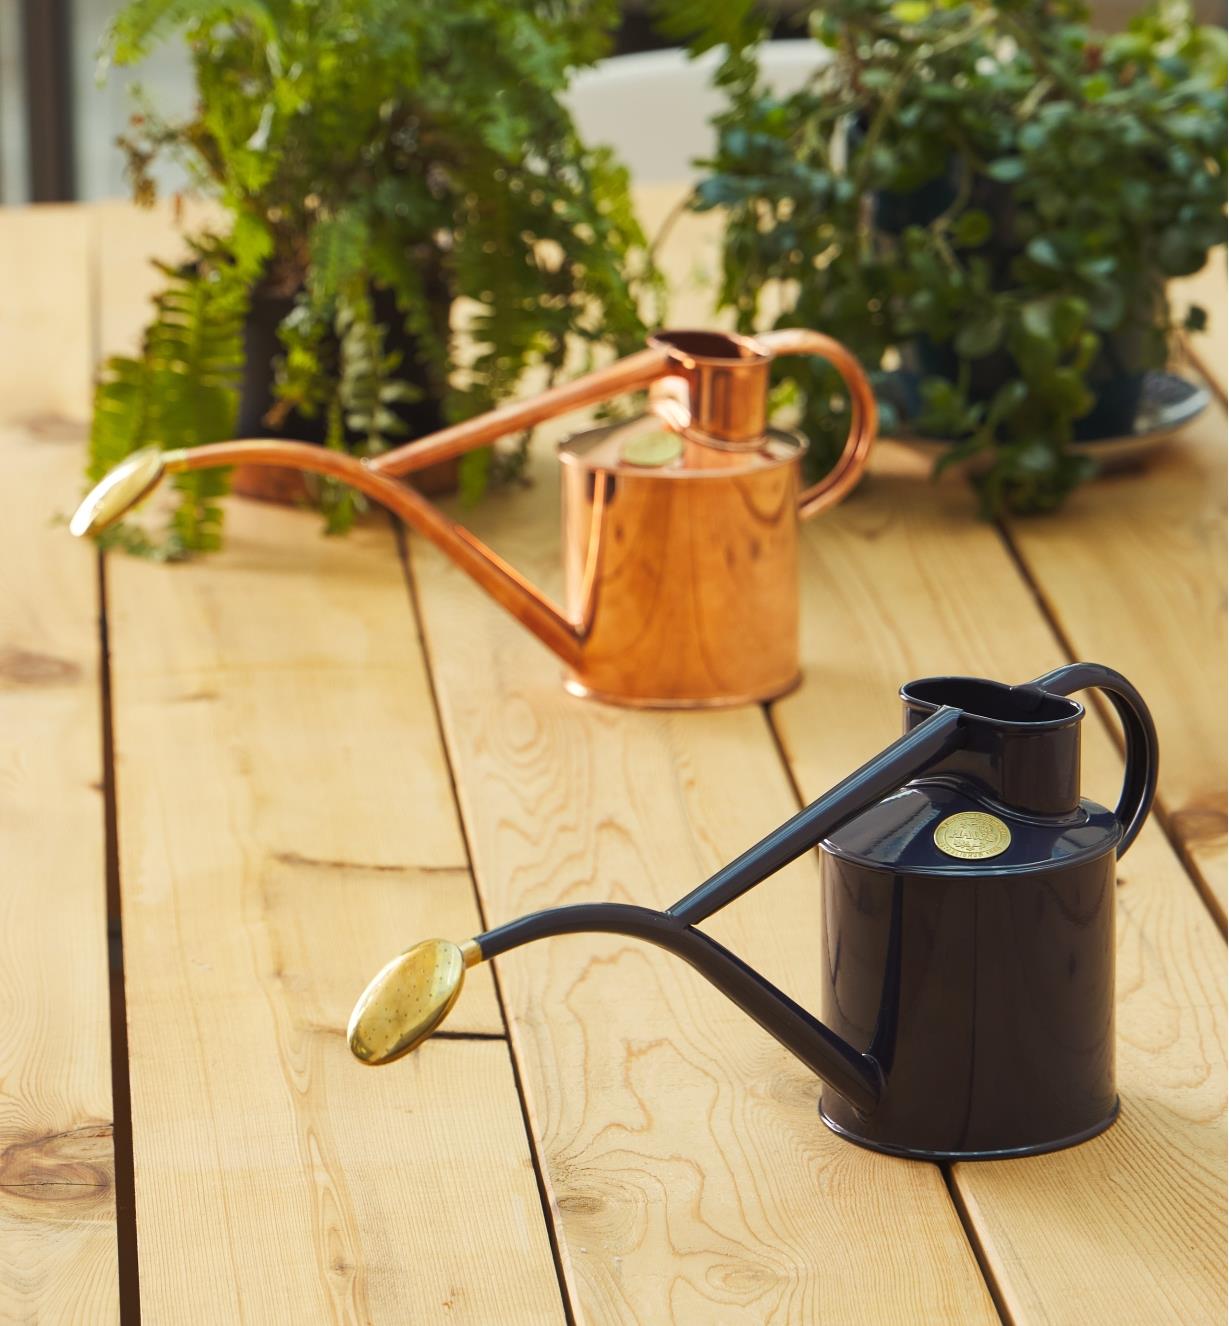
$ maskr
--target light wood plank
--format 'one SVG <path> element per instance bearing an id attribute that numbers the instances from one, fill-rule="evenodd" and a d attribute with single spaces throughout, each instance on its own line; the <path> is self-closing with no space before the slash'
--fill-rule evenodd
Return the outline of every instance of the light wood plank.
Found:
<path id="1" fill-rule="evenodd" d="M 152 298 L 164 288 L 165 277 L 153 263 L 180 264 L 189 254 L 181 233 L 181 226 L 198 227 L 213 221 L 219 216 L 216 207 L 196 201 L 177 205 L 171 200 L 160 200 L 152 209 L 138 208 L 126 201 L 108 201 L 91 204 L 89 210 L 96 233 L 99 254 L 103 257 L 96 274 L 98 339 L 100 355 L 138 353 L 145 327 L 152 315 Z"/>
<path id="2" fill-rule="evenodd" d="M 93 342 L 90 277 L 95 239 L 92 214 L 69 206 L 34 206 L 0 210 L 0 344 L 6 351 L 0 358 L 0 419 L 88 418 Z"/>
<path id="3" fill-rule="evenodd" d="M 1107 1134 L 1079 1148 L 1037 1159 L 955 1167 L 956 1180 L 1013 1323 L 1222 1321 L 1225 1310 L 1225 952 L 1219 934 L 1156 823 L 1148 826 L 1120 869 L 1118 982 L 1120 1121 Z M 1022 681 L 1065 659 L 992 527 L 976 521 L 962 485 L 928 486 L 915 460 L 884 446 L 872 481 L 841 509 L 807 528 L 804 545 L 804 688 L 774 706 L 774 718 L 804 795 L 812 798 L 900 731 L 897 686 L 912 677 L 952 671 Z M 1097 715 L 1085 722 L 1085 792 L 1113 805 L 1121 778 L 1119 757 Z M 1153 628 L 1132 614 L 1101 650 L 1085 644 L 1080 652 L 1124 671 L 1163 707 L 1158 678 L 1138 675 L 1130 649 Z"/>
<path id="4" fill-rule="evenodd" d="M 547 1171 L 577 1316 L 587 1323 L 811 1323 L 830 1320 L 968 1322 L 998 1320 L 937 1168 L 878 1157 L 838 1142 L 816 1119 L 817 1084 L 802 1068 L 694 973 L 653 949 L 604 936 L 560 939 L 498 961 L 519 1063 Z M 607 898 L 663 906 L 797 808 L 761 711 L 670 715 L 627 712 L 571 699 L 562 692 L 558 663 L 430 549 L 415 543 L 413 559 L 423 620 L 477 874 L 492 923 L 551 904 Z M 712 922 L 711 931 L 804 1002 L 816 1001 L 819 905 L 815 862 L 803 861 Z M 557 494 L 549 460 L 532 491 L 498 495 L 466 518 L 526 572 L 558 589 Z"/>
<path id="5" fill-rule="evenodd" d="M 1010 535 L 1042 598 L 1075 654 L 1113 661 L 1146 694 L 1156 717 L 1161 744 L 1160 802 L 1172 833 L 1196 870 L 1223 926 L 1226 901 L 1226 698 L 1224 680 L 1226 673 L 1226 423 L 1224 409 L 1216 402 L 1188 435 L 1135 472 L 1106 476 L 1076 491 L 1065 509 L 1051 518 L 1010 521 Z"/>
<path id="6" fill-rule="evenodd" d="M 86 218 L 68 210 L 0 212 L 0 416 L 38 421 L 0 424 L 0 457 L 8 486 L 0 580 L 0 855 L 6 865 L 0 899 L 0 1318 L 7 1322 L 101 1324 L 119 1320 L 113 1156 L 102 754 L 95 555 L 72 542 L 52 519 L 75 492 L 81 457 L 81 429 L 53 416 L 79 412 L 86 380 L 88 318 L 82 265 L 88 242 Z"/>
<path id="7" fill-rule="evenodd" d="M 813 1118 L 814 1084 L 695 978 L 624 944 L 559 940 L 541 966 L 521 954 L 502 963 L 537 1131 L 548 1159 L 573 1296 L 591 1320 L 809 1320 L 848 1312 L 852 1284 L 868 1284 L 883 1319 L 962 1320 L 989 1312 L 948 1207 L 935 1219 L 938 1192 L 930 1168 L 881 1161 L 830 1141 Z M 554 663 L 428 552 L 423 585 L 447 721 L 492 919 L 572 897 L 623 896 L 662 902 L 787 813 L 791 802 L 779 765 L 740 716 L 664 717 L 613 715 L 556 696 Z M 1063 1290 L 1084 1307 L 1104 1291 L 1092 1268 L 1101 1247 L 1136 1270 L 1158 1257 L 1157 1286 L 1120 1310 L 1197 1312 L 1219 1303 L 1208 1231 L 1223 1200 L 1223 1161 L 1209 1141 L 1222 1129 L 1223 993 L 1207 987 L 1208 951 L 1219 951 L 1195 922 L 1168 849 L 1153 831 L 1125 863 L 1148 873 L 1149 903 L 1124 941 L 1140 979 L 1121 978 L 1124 1097 L 1130 1061 L 1136 1065 L 1126 1117 L 1106 1138 L 1061 1158 L 960 1170 L 961 1189 L 1012 1311 L 1024 1319 L 1068 1320 L 1051 1305 Z M 806 924 L 771 925 L 771 917 L 804 915 L 814 891 L 814 867 L 799 866 L 740 905 L 714 929 L 803 1000 L 809 996 L 805 950 L 817 943 Z M 554 523 L 540 492 L 479 513 L 478 525 L 525 566 L 554 568 Z M 1176 1202 L 1156 1202 L 1159 1213 L 1125 1211 L 1147 1150 L 1177 1133 L 1169 1151 L 1193 1178 Z M 915 642 L 891 615 L 863 640 L 879 656 L 895 732 L 894 692 Z M 427 897 L 405 916 L 379 913 L 411 939 L 429 927 L 461 936 L 477 921 L 444 909 L 437 889 L 417 877 Z M 1087 1169 L 1045 1169 L 1118 1146 L 1088 1192 L 1115 1189 L 1099 1212 L 1057 1205 L 1065 1189 L 1090 1182 Z M 295 881 L 272 891 L 300 895 L 299 875 L 334 877 L 324 860 L 293 853 L 272 870 Z M 469 1244 L 455 1260 L 457 1283 L 481 1293 L 492 1272 Z M 342 1012 L 351 995 L 313 977 L 294 1015 L 313 1005 Z M 964 647 L 977 625 L 924 573 L 926 603 L 946 605 Z M 978 602 L 1010 641 L 1020 600 Z M 691 294 L 675 304 L 702 314 L 704 255 L 693 246 Z M 1102 736 L 1092 792 L 1111 798 L 1111 749 Z M 441 1044 L 410 1061 L 416 1074 L 432 1054 L 497 1051 L 498 1046 Z M 282 689 L 247 695 L 226 729 L 247 725 L 255 708 Z M 468 1155 L 479 1148 L 468 1129 L 487 1125 L 479 1112 L 451 1138 Z M 123 311 L 109 316 L 113 344 L 140 324 Z M 871 686 L 860 662 L 829 698 L 840 710 L 844 685 Z M 945 519 L 967 517 L 967 499 L 949 485 Z M 981 564 L 962 555 L 951 564 L 949 589 Z M 472 986 L 450 1025 L 463 1028 L 481 991 Z M 306 966 L 307 939 L 276 937 Z M 325 887 L 311 920 L 338 915 Z M 270 766 L 269 786 L 286 787 L 294 771 Z M 441 1072 L 438 1094 L 471 1097 Z M 185 857 L 208 862 L 213 842 L 200 842 Z M 1191 1247 L 1174 1241 L 1183 1222 L 1197 1231 Z M 931 503 L 933 491 L 913 489 L 906 505 Z M 267 643 L 254 634 L 250 662 L 258 664 Z M 882 538 L 889 525 L 872 520 L 866 541 Z M 341 941 L 357 968 L 359 940 Z M 1170 970 L 1181 951 L 1194 972 Z M 884 568 L 889 581 L 902 573 L 899 559 Z M 673 1006 L 669 1033 L 661 1035 L 665 1006 Z M 432 1151 L 423 1172 L 445 1161 Z M 910 1229 L 905 1248 L 890 1236 Z M 1114 1216 L 1126 1231 L 1110 1238 Z"/>
<path id="8" fill-rule="evenodd" d="M 411 613 L 389 530 L 375 525 L 343 541 L 323 541 L 313 515 L 233 502 L 226 553 L 177 569 L 113 558 L 109 565 L 120 830 L 142 1301 L 147 1320 L 175 1320 L 188 1301 L 201 1320 L 261 1322 L 450 1320 L 540 1322 L 561 1317 L 559 1292 L 506 1044 L 441 1042 L 402 1073 L 367 1071 L 350 1059 L 342 1033 L 353 999 L 380 962 L 420 933 L 470 933 L 480 925 Z M 453 1029 L 497 1033 L 502 1027 L 489 973 L 477 972 Z"/>

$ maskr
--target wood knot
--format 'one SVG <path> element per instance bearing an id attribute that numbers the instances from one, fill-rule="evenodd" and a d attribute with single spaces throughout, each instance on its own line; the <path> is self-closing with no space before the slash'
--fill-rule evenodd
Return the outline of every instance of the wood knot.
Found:
<path id="1" fill-rule="evenodd" d="M 1214 795 L 1196 797 L 1175 812 L 1172 817 L 1175 834 L 1182 842 L 1194 845 L 1214 844 L 1226 836 L 1225 794 L 1220 792 Z"/>
<path id="2" fill-rule="evenodd" d="M 67 684 L 81 678 L 81 668 L 69 660 L 50 655 L 18 648 L 0 649 L 0 682 L 20 686 L 51 686 Z"/>
<path id="3" fill-rule="evenodd" d="M 80 444 L 87 432 L 81 422 L 62 416 L 49 413 L 30 415 L 19 421 L 26 435 L 41 442 L 58 442 Z"/>
<path id="4" fill-rule="evenodd" d="M 603 1209 L 604 1203 L 602 1199 L 592 1195 L 580 1193 L 562 1195 L 557 1200 L 559 1209 L 565 1212 L 581 1215 L 596 1215 Z"/>
<path id="5" fill-rule="evenodd" d="M 721 1295 L 745 1301 L 757 1298 L 773 1287 L 775 1277 L 770 1268 L 745 1261 L 714 1265 L 705 1277 Z"/>
<path id="6" fill-rule="evenodd" d="M 112 1125 L 107 1122 L 91 1122 L 69 1130 L 11 1142 L 0 1151 L 0 1191 L 9 1198 L 60 1203 L 85 1201 L 95 1202 L 112 1191 L 114 1175 Z"/>

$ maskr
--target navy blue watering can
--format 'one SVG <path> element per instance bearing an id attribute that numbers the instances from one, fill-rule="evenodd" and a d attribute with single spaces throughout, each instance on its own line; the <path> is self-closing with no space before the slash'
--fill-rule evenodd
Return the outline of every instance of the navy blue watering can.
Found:
<path id="1" fill-rule="evenodd" d="M 365 1064 L 385 1064 L 413 1050 L 437 1028 L 456 1001 L 467 968 L 533 941 L 567 933 L 599 931 L 641 938 L 687 961 L 823 1079 L 820 1116 L 839 1135 L 882 1152 L 931 1159 L 972 1159 L 1034 1154 L 1073 1145 L 1109 1127 L 1119 1110 L 1114 1075 L 1115 862 L 1132 844 L 1153 804 L 1158 742 L 1147 706 L 1125 677 L 1103 666 L 1076 662 L 1017 687 L 977 678 L 933 676 L 902 687 L 905 733 L 901 738 L 666 911 L 613 903 L 580 904 L 538 912 L 465 941 L 428 940 L 396 957 L 373 979 L 356 1006 L 349 1027 L 351 1049 Z M 822 1007 L 817 1018 L 695 926 L 816 845 L 821 849 L 824 931 Z M 1107 693 L 1124 725 L 1126 770 L 1120 803 L 1114 812 L 1080 796 L 1081 705 L 1068 696 L 1092 686 Z"/>

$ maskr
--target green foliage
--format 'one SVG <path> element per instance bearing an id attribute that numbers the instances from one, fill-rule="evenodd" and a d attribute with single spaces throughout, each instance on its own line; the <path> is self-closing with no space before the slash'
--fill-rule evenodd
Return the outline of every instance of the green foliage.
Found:
<path id="1" fill-rule="evenodd" d="M 242 322 L 246 306 L 244 287 L 235 280 L 233 269 L 216 267 L 209 253 L 202 251 L 192 272 L 163 268 L 168 287 L 156 299 L 156 316 L 146 332 L 141 358 L 111 357 L 104 366 L 96 391 L 89 454 L 89 478 L 97 480 L 134 449 L 154 443 L 165 448 L 197 446 L 231 437 L 235 418 L 235 383 L 242 351 Z M 179 500 L 164 540 L 156 545 L 140 532 L 123 525 L 108 536 L 111 544 L 151 555 L 177 558 L 191 551 L 218 547 L 223 513 L 217 500 L 227 492 L 227 471 L 202 471 L 174 475 Z"/>
<path id="2" fill-rule="evenodd" d="M 326 421 L 328 444 L 370 455 L 407 438 L 398 407 L 425 392 L 454 420 L 480 412 L 515 390 L 531 367 L 560 368 L 569 340 L 628 351 L 644 337 L 637 296 L 660 289 L 629 200 L 627 176 L 607 152 L 584 146 L 559 98 L 574 70 L 604 55 L 617 10 L 614 0 L 462 0 L 442 6 L 381 0 L 134 0 L 116 17 L 105 44 L 106 62 L 134 64 L 159 42 L 182 34 L 192 54 L 199 102 L 188 120 L 174 123 L 147 109 L 121 141 L 138 201 L 154 198 L 151 164 L 164 156 L 181 162 L 199 190 L 223 203 L 230 228 L 195 239 L 210 269 L 169 275 L 173 289 L 196 290 L 216 281 L 250 300 L 266 293 L 294 299 L 281 327 L 271 426 L 280 427 L 294 414 Z M 226 435 L 242 365 L 242 349 L 206 383 L 186 356 L 156 365 L 153 356 L 170 308 L 160 301 L 143 360 L 111 366 L 99 388 L 94 468 L 152 440 L 179 447 Z M 216 542 L 215 506 L 193 487 L 177 517 L 175 552 Z M 322 496 L 330 530 L 347 526 L 358 497 L 324 484 Z M 490 460 L 474 456 L 463 475 L 466 493 L 482 492 Z M 416 362 L 405 363 L 389 342 L 403 327 L 413 338 Z M 463 300 L 467 354 L 456 353 L 451 314 Z M 211 410 L 195 423 L 181 404 L 206 396 Z M 189 500 L 201 519 L 187 519 Z"/>
<path id="3" fill-rule="evenodd" d="M 731 52 L 754 72 L 730 89 L 716 156 L 696 191 L 694 206 L 727 211 L 721 304 L 734 308 L 744 330 L 758 324 L 763 287 L 775 281 L 786 302 L 777 324 L 819 327 L 853 347 L 880 389 L 885 430 L 899 426 L 883 368 L 895 356 L 921 358 L 922 409 L 909 425 L 956 442 L 938 464 L 985 452 L 991 462 L 979 485 L 988 512 L 1052 510 L 1093 467 L 1072 440 L 1075 423 L 1091 408 L 1109 356 L 1137 370 L 1164 365 L 1173 324 L 1163 291 L 1167 279 L 1200 269 L 1210 248 L 1225 241 L 1225 34 L 1193 26 L 1186 4 L 1164 0 L 1115 37 L 1093 36 L 1073 0 L 828 0 L 811 18 L 814 34 L 834 55 L 800 92 L 776 98 L 756 78 L 753 48 Z M 822 466 L 830 464 L 848 422 L 838 380 L 826 364 L 783 364 Z M 1200 327 L 1203 311 L 1191 310 L 1184 326 Z"/>

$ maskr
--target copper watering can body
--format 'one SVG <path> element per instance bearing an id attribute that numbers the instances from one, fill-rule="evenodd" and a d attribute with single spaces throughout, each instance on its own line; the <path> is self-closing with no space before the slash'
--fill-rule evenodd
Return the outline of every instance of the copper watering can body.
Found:
<path id="1" fill-rule="evenodd" d="M 621 704 L 670 707 L 738 704 L 771 698 L 790 690 L 799 680 L 798 478 L 802 441 L 773 430 L 746 463 L 722 467 L 645 469 L 619 461 L 619 442 L 636 424 L 587 431 L 560 447 L 566 608 L 570 617 L 585 624 L 583 644 L 566 677 L 569 691 Z"/>
<path id="2" fill-rule="evenodd" d="M 854 486 L 866 463 L 876 428 L 875 402 L 868 382 L 848 350 L 820 334 L 797 328 L 755 339 L 715 332 L 661 332 L 646 350 L 528 401 L 513 403 L 366 461 L 319 447 L 281 441 L 235 441 L 180 451 L 143 450 L 126 459 L 87 496 L 70 525 L 75 534 L 93 534 L 114 521 L 155 486 L 163 474 L 242 463 L 293 468 L 339 478 L 384 505 L 425 536 L 563 660 L 572 692 L 619 703 L 681 707 L 746 703 L 780 694 L 798 681 L 798 520 L 836 503 Z M 648 387 L 650 410 L 636 422 L 580 433 L 561 446 L 566 604 L 560 608 L 480 541 L 398 478 L 557 416 Z M 765 426 L 769 365 L 776 354 L 816 354 L 831 360 L 850 389 L 851 428 L 843 453 L 824 481 L 801 493 L 799 475 L 805 440 Z M 628 444 L 658 433 L 653 457 Z"/>
<path id="3" fill-rule="evenodd" d="M 367 1064 L 387 1063 L 421 1044 L 453 1006 L 466 968 L 542 938 L 592 930 L 650 941 L 690 964 L 822 1078 L 821 1117 L 834 1132 L 875 1150 L 919 1158 L 987 1159 L 1040 1153 L 1079 1143 L 1111 1125 L 1119 1109 L 1114 1077 L 1114 863 L 1130 846 L 1151 809 L 1157 774 L 1156 732 L 1144 701 L 1124 677 L 1096 664 L 1071 664 L 1019 687 L 964 676 L 929 678 L 903 686 L 906 734 L 665 912 L 624 904 L 577 904 L 535 913 L 463 942 L 426 941 L 394 959 L 369 985 L 350 1019 L 350 1048 Z M 825 934 L 815 936 L 823 996 L 817 1018 L 696 927 L 797 856 L 820 846 Z M 1114 812 L 1080 796 L 1080 724 L 1085 710 L 1068 696 L 1087 687 L 1102 688 L 1119 711 L 1126 739 L 1126 770 L 1120 803 Z"/>

